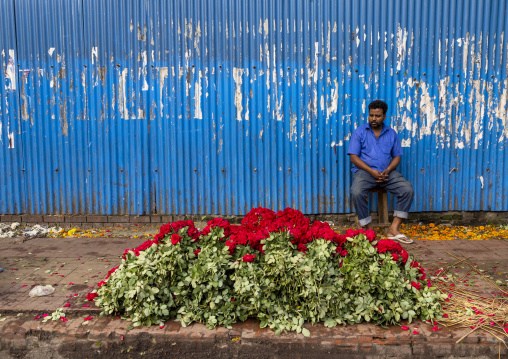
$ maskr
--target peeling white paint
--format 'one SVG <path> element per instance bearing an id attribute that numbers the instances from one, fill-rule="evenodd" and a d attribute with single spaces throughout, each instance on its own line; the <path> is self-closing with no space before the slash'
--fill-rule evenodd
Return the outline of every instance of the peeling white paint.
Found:
<path id="1" fill-rule="evenodd" d="M 338 107 L 339 92 L 339 88 L 337 78 L 335 78 L 334 81 L 334 86 L 335 86 L 331 91 L 331 97 L 330 102 L 328 107 L 327 105 L 327 118 L 326 116 L 327 124 L 329 119 L 332 114 L 337 113 Z"/>
<path id="2" fill-rule="evenodd" d="M 424 114 L 425 118 L 422 124 L 420 134 L 420 139 L 423 138 L 423 135 L 430 135 L 434 122 L 436 122 L 438 118 L 435 108 L 433 99 L 430 95 L 428 90 L 428 86 L 425 82 L 421 82 L 420 86 L 422 93 L 420 97 L 420 111 Z"/>
<path id="3" fill-rule="evenodd" d="M 504 79 L 504 86 L 503 91 L 499 99 L 498 104 L 494 112 L 496 117 L 502 121 L 502 125 L 503 129 L 501 129 L 501 135 L 499 140 L 500 144 L 506 138 L 508 138 L 508 113 L 507 109 L 508 99 L 508 79 Z"/>
<path id="4" fill-rule="evenodd" d="M 438 42 L 438 64 L 441 65 L 441 39 L 439 39 Z"/>
<path id="5" fill-rule="evenodd" d="M 9 145 L 8 148 L 10 149 L 14 149 L 15 147 L 14 138 L 14 134 L 13 132 L 9 132 L 9 127 L 7 128 L 8 136 Z"/>
<path id="6" fill-rule="evenodd" d="M 243 106 L 242 103 L 242 83 L 243 81 L 242 76 L 245 70 L 240 68 L 233 68 L 233 77 L 236 85 L 235 90 L 234 103 L 237 110 L 237 114 L 236 119 L 237 121 L 241 121 L 242 117 Z"/>
<path id="7" fill-rule="evenodd" d="M 98 59 L 98 47 L 92 47 L 91 52 L 91 56 L 92 64 L 95 64 L 95 60 L 96 62 Z M 54 51 L 54 48 L 53 49 Z"/>
<path id="8" fill-rule="evenodd" d="M 397 69 L 399 72 L 402 68 L 402 63 L 405 58 L 406 52 L 407 35 L 408 35 L 407 29 L 402 29 L 398 23 L 397 40 L 396 38 L 397 54 Z"/>
<path id="9" fill-rule="evenodd" d="M 128 73 L 128 69 L 124 68 L 120 74 L 119 78 L 118 101 L 119 105 L 118 109 L 120 113 L 122 119 L 129 119 L 129 114 L 127 106 L 127 97 L 126 92 L 127 94 L 126 84 Z"/>
<path id="10" fill-rule="evenodd" d="M 16 71 L 15 66 L 16 68 L 15 50 L 13 49 L 9 49 L 9 58 L 7 66 L 5 72 L 6 78 L 10 81 L 6 81 L 5 90 L 8 91 L 15 91 L 16 89 Z"/>
<path id="11" fill-rule="evenodd" d="M 195 82 L 194 111 L 194 118 L 198 119 L 202 119 L 201 99 L 202 93 L 201 86 L 201 82 L 202 74 L 200 70 L 199 72 L 198 81 Z"/>
<path id="12" fill-rule="evenodd" d="M 163 92 L 165 81 L 165 80 L 168 76 L 168 67 L 161 67 L 159 70 L 160 91 L 159 101 L 160 101 L 159 105 L 160 115 L 162 118 L 163 114 L 163 107 L 164 109 L 163 100 Z M 174 78 L 174 67 L 172 67 L 173 75 Z"/>
<path id="13" fill-rule="evenodd" d="M 411 138 L 404 140 L 401 141 L 401 147 L 408 148 L 406 147 L 410 147 L 411 143 Z"/>

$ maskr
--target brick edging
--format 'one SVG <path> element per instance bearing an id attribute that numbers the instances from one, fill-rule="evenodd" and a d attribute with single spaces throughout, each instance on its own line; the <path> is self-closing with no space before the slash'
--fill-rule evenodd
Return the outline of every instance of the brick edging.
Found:
<path id="1" fill-rule="evenodd" d="M 126 348 L 146 350 L 182 356 L 207 356 L 206 353 L 218 353 L 222 351 L 223 356 L 243 356 L 250 352 L 262 357 L 287 357 L 302 356 L 337 357 L 341 354 L 350 357 L 384 357 L 388 356 L 420 358 L 425 357 L 478 357 L 482 356 L 493 357 L 499 355 L 503 357 L 507 354 L 506 348 L 499 346 L 496 338 L 483 332 L 472 333 L 456 345 L 456 341 L 470 330 L 464 329 L 453 331 L 444 330 L 433 333 L 431 326 L 421 323 L 411 324 L 420 328 L 414 333 L 392 326 L 385 329 L 373 325 L 365 324 L 327 328 L 320 324 L 306 326 L 311 332 L 311 337 L 307 338 L 293 332 L 276 336 L 272 330 L 260 327 L 256 320 L 250 319 L 245 322 L 233 324 L 231 329 L 220 327 L 208 330 L 203 324 L 193 324 L 185 328 L 173 320 L 167 322 L 162 329 L 157 326 L 136 328 L 131 330 L 127 328 L 131 323 L 109 317 L 98 318 L 94 317 L 88 326 L 82 326 L 83 318 L 70 317 L 67 323 L 49 321 L 45 323 L 21 317 L 12 317 L 0 324 L 0 354 L 18 347 L 39 355 L 38 344 L 46 341 L 57 352 L 69 354 L 75 353 L 77 348 L 86 352 L 88 357 L 93 357 L 109 349 L 109 356 L 123 353 Z"/>
<path id="2" fill-rule="evenodd" d="M 195 222 L 206 222 L 213 218 L 220 217 L 225 219 L 234 224 L 239 224 L 244 216 L 200 215 L 101 215 L 94 214 L 80 215 L 67 214 L 61 215 L 24 214 L 2 214 L 0 217 L 0 223 L 9 223 L 18 222 L 22 224 L 46 224 L 57 225 L 65 227 L 72 226 L 91 227 L 124 226 L 128 226 L 132 224 L 160 224 L 173 222 L 183 220 L 191 220 Z M 478 211 L 474 212 L 458 211 L 450 211 L 446 212 L 420 212 L 410 213 L 409 222 L 416 223 L 422 222 L 427 223 L 433 222 L 438 223 L 447 223 L 460 225 L 483 224 L 508 224 L 508 212 L 486 212 Z M 330 221 L 336 224 L 351 224 L 356 222 L 356 215 L 354 214 L 305 214 L 310 220 Z M 390 213 L 390 221 L 392 218 L 392 213 Z"/>

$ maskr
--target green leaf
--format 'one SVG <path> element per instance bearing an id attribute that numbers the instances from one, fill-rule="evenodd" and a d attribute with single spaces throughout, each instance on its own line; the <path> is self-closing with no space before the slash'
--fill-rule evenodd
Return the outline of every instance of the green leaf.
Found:
<path id="1" fill-rule="evenodd" d="M 302 334 L 306 337 L 310 337 L 310 331 L 308 329 L 304 328 L 302 328 Z"/>

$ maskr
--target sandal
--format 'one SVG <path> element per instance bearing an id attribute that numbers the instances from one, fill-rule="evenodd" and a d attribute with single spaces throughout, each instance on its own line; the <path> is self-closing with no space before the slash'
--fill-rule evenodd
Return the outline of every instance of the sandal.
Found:
<path id="1" fill-rule="evenodd" d="M 409 244 L 413 243 L 413 240 L 408 238 L 408 237 L 403 234 L 397 234 L 399 235 L 391 236 L 387 236 L 388 239 L 394 240 L 399 242 L 403 244 Z"/>

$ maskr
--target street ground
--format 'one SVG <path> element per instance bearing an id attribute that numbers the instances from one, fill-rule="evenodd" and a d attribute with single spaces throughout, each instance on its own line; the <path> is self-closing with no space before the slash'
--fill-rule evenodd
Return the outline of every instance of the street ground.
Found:
<path id="1" fill-rule="evenodd" d="M 118 264 L 124 249 L 136 247 L 158 231 L 158 226 L 148 225 L 103 230 L 98 233 L 109 237 L 93 238 L 93 236 L 24 239 L 18 238 L 0 238 L 0 266 L 5 270 L 0 276 L 0 358 L 35 357 L 89 357 L 117 357 L 120 353 L 130 357 L 167 357 L 165 355 L 187 357 L 209 356 L 220 357 L 321 357 L 342 354 L 348 357 L 486 357 L 508 357 L 507 349 L 496 336 L 484 331 L 474 331 L 457 344 L 456 342 L 472 330 L 468 326 L 453 330 L 441 324 L 436 331 L 431 324 L 421 322 L 403 323 L 409 330 L 396 326 L 384 328 L 366 324 L 329 329 L 321 325 L 309 326 L 311 338 L 292 333 L 275 336 L 271 330 L 261 329 L 254 320 L 236 324 L 231 330 L 220 328 L 209 330 L 198 323 L 183 329 L 178 322 L 169 321 L 164 327 L 128 328 L 130 323 L 114 317 L 99 318 L 100 310 L 91 302 L 86 301 L 86 296 L 106 274 L 110 269 Z M 460 279 L 461 285 L 483 297 L 506 301 L 508 277 L 508 241 L 504 239 L 483 240 L 478 237 L 495 238 L 505 234 L 505 229 L 500 227 L 469 229 L 463 227 L 422 225 L 404 228 L 416 239 L 414 244 L 403 246 L 412 253 L 432 275 L 440 268 L 459 263 L 448 272 Z M 28 294 L 35 285 L 49 285 L 56 289 L 52 295 L 32 298 Z M 64 308 L 68 321 L 42 321 L 58 308 Z M 471 240 L 463 239 L 439 240 L 440 236 L 469 232 Z M 474 264 L 482 272 L 472 271 L 468 263 Z M 498 285 L 487 285 L 485 278 Z M 339 233 L 346 228 L 334 227 Z M 459 260 L 468 257 L 468 262 Z"/>

